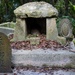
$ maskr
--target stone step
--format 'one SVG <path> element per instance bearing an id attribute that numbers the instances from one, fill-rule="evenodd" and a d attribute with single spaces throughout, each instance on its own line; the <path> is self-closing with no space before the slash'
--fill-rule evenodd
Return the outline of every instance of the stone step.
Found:
<path id="1" fill-rule="evenodd" d="M 12 48 L 12 60 L 13 64 L 15 64 L 17 66 L 24 66 L 28 65 L 39 66 L 46 65 L 54 67 L 60 67 L 71 68 L 75 68 L 75 53 L 68 50 L 61 50 L 59 49 L 55 51 L 53 50 L 48 49 L 44 50 L 42 49 L 38 49 L 34 50 L 36 49 L 30 50 L 13 50 Z"/>

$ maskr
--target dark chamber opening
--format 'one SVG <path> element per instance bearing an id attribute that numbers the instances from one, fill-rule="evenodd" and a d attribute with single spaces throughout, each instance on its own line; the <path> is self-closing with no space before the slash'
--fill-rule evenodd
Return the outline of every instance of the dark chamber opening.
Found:
<path id="1" fill-rule="evenodd" d="M 40 33 L 41 34 L 46 34 L 46 18 L 25 18 L 27 27 L 27 34 L 32 34 L 34 32 L 35 34 L 36 31 Z"/>

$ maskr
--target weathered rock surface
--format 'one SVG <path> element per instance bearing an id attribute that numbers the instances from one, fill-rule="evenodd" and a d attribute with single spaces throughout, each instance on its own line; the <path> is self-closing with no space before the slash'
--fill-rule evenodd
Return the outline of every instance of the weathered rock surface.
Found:
<path id="1" fill-rule="evenodd" d="M 48 40 L 54 40 L 60 43 L 61 44 L 66 44 L 66 38 L 58 36 L 58 33 L 56 25 L 56 19 L 54 18 L 50 19 L 45 20 L 47 21 L 47 33 L 46 31 L 47 35 L 46 36 Z"/>
<path id="2" fill-rule="evenodd" d="M 16 21 L 16 24 L 14 32 L 14 39 L 12 40 L 16 41 L 19 40 L 17 41 L 22 41 L 26 39 L 27 31 L 26 33 L 27 29 L 26 31 L 26 25 L 25 20 L 20 19 L 16 19 L 17 23 Z"/>
<path id="3" fill-rule="evenodd" d="M 34 50 L 36 49 L 32 50 L 12 50 L 12 61 L 14 64 L 18 66 L 18 65 L 21 66 L 25 66 L 29 64 L 30 65 L 37 66 L 41 66 L 45 64 L 53 67 L 55 66 L 55 67 L 70 68 L 75 68 L 75 53 L 73 52 L 71 52 L 67 50 L 62 50 L 60 49 L 56 51 L 53 50 L 53 51 L 49 49 L 44 50 L 40 49 Z"/>
<path id="4" fill-rule="evenodd" d="M 4 27 L 0 27 L 0 32 L 5 33 L 3 34 L 9 35 L 10 33 L 14 33 L 14 29 L 12 28 Z"/>
<path id="5" fill-rule="evenodd" d="M 46 37 L 47 35 L 47 39 L 54 40 L 56 40 L 58 35 L 58 33 L 56 25 L 56 19 L 54 18 L 50 19 L 48 19 L 46 20 L 47 24 L 46 23 L 47 27 L 46 25 L 47 30 L 46 34 L 47 33 Z"/>
<path id="6" fill-rule="evenodd" d="M 73 37 L 72 30 L 72 25 L 69 19 L 62 19 L 59 23 L 59 28 L 58 26 L 59 30 L 59 35 L 67 38 L 68 36 L 68 38 L 72 38 Z"/>
<path id="7" fill-rule="evenodd" d="M 10 43 L 7 36 L 3 33 L 0 32 L 0 73 L 4 73 L 11 72 L 11 50 Z"/>
<path id="8" fill-rule="evenodd" d="M 32 17 L 36 18 L 43 17 L 48 17 L 57 16 L 58 14 L 58 13 L 57 9 L 52 6 L 51 4 L 41 1 L 42 2 L 33 2 L 27 3 L 21 6 L 20 6 L 15 10 L 14 11 L 15 15 L 18 17 L 23 18 Z"/>

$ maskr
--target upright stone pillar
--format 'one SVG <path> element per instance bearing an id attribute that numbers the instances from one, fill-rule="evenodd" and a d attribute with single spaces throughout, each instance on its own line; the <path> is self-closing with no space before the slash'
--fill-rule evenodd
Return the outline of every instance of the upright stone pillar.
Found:
<path id="1" fill-rule="evenodd" d="M 61 44 L 66 44 L 66 38 L 58 36 L 58 33 L 56 25 L 56 19 L 54 18 L 49 19 L 51 18 L 47 18 L 46 21 L 46 38 L 49 40 L 54 40 L 60 43 Z"/>
<path id="2" fill-rule="evenodd" d="M 17 41 L 22 41 L 26 39 L 27 32 L 26 28 L 27 30 L 26 26 L 26 22 L 25 19 L 23 19 L 17 18 L 16 20 L 16 24 L 14 34 L 14 39 L 12 40 Z"/>
<path id="3" fill-rule="evenodd" d="M 11 48 L 10 43 L 7 36 L 3 33 L 0 32 L 0 74 L 1 75 L 1 73 L 7 73 L 12 72 L 11 67 L 11 56 L 12 58 L 11 52 Z M 3 75 L 4 75 L 5 74 L 3 74 Z"/>
<path id="4" fill-rule="evenodd" d="M 56 25 L 56 18 L 47 18 L 46 21 L 46 38 L 49 40 L 56 40 L 58 35 L 58 33 Z"/>

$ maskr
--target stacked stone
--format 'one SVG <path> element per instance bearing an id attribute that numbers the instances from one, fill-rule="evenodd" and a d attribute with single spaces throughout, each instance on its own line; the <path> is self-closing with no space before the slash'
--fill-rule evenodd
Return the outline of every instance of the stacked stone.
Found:
<path id="1" fill-rule="evenodd" d="M 46 39 L 49 40 L 54 40 L 62 44 L 65 44 L 66 43 L 66 39 L 64 37 L 60 37 L 59 38 L 57 29 L 56 24 L 56 17 L 58 16 L 58 12 L 56 8 L 55 8 L 50 4 L 42 1 L 40 2 L 33 2 L 27 3 L 21 6 L 20 6 L 15 10 L 14 11 L 14 12 L 16 16 L 16 25 L 14 33 L 14 37 L 13 40 L 16 41 L 25 41 L 27 38 L 28 32 L 27 31 L 27 27 L 26 20 L 24 19 L 29 18 L 46 18 Z"/>

